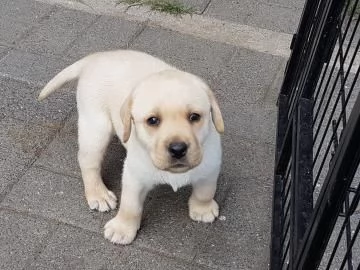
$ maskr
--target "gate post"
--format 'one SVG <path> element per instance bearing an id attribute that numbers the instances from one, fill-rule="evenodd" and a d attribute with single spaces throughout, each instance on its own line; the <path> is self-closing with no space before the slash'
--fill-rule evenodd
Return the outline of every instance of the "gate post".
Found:
<path id="1" fill-rule="evenodd" d="M 312 125 L 313 121 L 313 101 L 305 98 L 300 98 L 293 125 L 293 150 L 293 162 L 292 166 L 293 172 L 293 184 L 291 187 L 291 221 L 290 226 L 291 230 L 290 239 L 291 239 L 290 246 L 290 263 L 291 269 L 296 269 L 294 266 L 300 246 L 301 244 L 311 216 L 313 207 L 313 182 L 313 175 L 312 171 L 313 163 L 313 129 Z"/>

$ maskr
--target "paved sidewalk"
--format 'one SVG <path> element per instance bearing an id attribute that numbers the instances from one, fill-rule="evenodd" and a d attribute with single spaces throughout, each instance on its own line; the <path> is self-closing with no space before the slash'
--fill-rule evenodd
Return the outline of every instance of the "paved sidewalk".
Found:
<path id="1" fill-rule="evenodd" d="M 102 9 L 92 8 L 86 12 L 78 10 L 80 5 L 63 1 L 45 1 L 62 4 L 58 5 L 30 0 L 2 0 L 0 12 L 0 260 L 0 269 L 267 269 L 269 260 L 272 182 L 276 116 L 276 98 L 286 62 L 286 54 L 283 49 L 262 46 L 260 36 L 284 37 L 284 43 L 296 27 L 301 8 L 300 1 L 263 0 L 254 6 L 253 1 L 229 1 L 211 0 L 186 1 L 196 4 L 200 16 L 193 19 L 226 24 L 227 29 L 246 29 L 259 38 L 250 41 L 242 40 L 240 35 L 221 43 L 216 38 L 216 29 L 210 29 L 207 36 L 195 29 L 181 30 L 180 20 L 144 13 L 140 9 L 124 12 L 123 5 L 116 13 L 103 11 L 109 8 L 111 0 L 105 0 Z M 175 193 L 166 185 L 152 191 L 146 200 L 142 226 L 134 243 L 129 246 L 116 246 L 103 239 L 103 226 L 117 212 L 101 213 L 90 211 L 85 201 L 77 158 L 77 116 L 74 90 L 71 85 L 39 104 L 36 99 L 41 87 L 60 70 L 90 52 L 118 48 L 138 49 L 160 57 L 181 68 L 201 76 L 209 82 L 219 99 L 226 125 L 223 141 L 224 153 L 223 168 L 216 197 L 220 206 L 221 218 L 209 225 L 192 222 L 188 216 L 187 205 L 190 189 L 184 188 Z M 114 139 L 105 158 L 103 174 L 106 185 L 119 196 L 121 171 L 124 151 L 118 141 Z M 270 17 L 257 11 L 271 12 L 270 6 L 277 11 Z M 280 17 L 287 12 L 290 16 Z M 246 19 L 242 14 L 248 11 Z"/>

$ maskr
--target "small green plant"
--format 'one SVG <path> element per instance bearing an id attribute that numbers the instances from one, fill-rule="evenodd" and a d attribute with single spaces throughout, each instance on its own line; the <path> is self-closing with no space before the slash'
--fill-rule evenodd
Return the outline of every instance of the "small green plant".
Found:
<path id="1" fill-rule="evenodd" d="M 167 13 L 174 15 L 191 14 L 195 11 L 192 7 L 187 7 L 180 3 L 175 0 L 121 0 L 117 2 L 120 3 L 125 3 L 133 6 L 138 5 L 144 5 L 148 6 L 153 10 L 154 10 Z"/>

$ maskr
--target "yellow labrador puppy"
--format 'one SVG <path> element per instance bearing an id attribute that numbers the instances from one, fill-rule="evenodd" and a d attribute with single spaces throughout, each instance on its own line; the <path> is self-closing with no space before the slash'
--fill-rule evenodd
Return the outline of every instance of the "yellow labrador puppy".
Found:
<path id="1" fill-rule="evenodd" d="M 219 215 L 218 204 L 213 200 L 222 157 L 220 134 L 225 130 L 221 113 L 213 94 L 206 83 L 194 75 L 179 70 L 152 56 L 139 52 L 127 50 L 119 50 L 93 54 L 82 59 L 61 71 L 41 91 L 39 98 L 41 100 L 70 80 L 78 79 L 77 93 L 79 150 L 78 158 L 84 183 L 85 195 L 90 208 L 105 211 L 116 208 L 116 197 L 103 183 L 100 172 L 104 153 L 112 136 L 116 133 L 127 150 L 127 156 L 123 167 L 121 200 L 118 214 L 105 225 L 105 237 L 115 244 L 128 244 L 133 241 L 140 226 L 141 216 L 146 195 L 155 185 L 165 183 L 171 185 L 175 191 L 180 187 L 189 184 L 194 187 L 189 202 L 189 215 L 194 221 L 211 222 Z"/>

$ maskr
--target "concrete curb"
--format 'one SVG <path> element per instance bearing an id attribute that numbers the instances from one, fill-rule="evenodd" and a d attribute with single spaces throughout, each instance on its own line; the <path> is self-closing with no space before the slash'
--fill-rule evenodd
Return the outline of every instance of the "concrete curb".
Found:
<path id="1" fill-rule="evenodd" d="M 70 8 L 96 14 L 116 16 L 129 20 L 142 22 L 146 21 L 150 25 L 159 26 L 185 34 L 205 39 L 223 43 L 256 51 L 286 58 L 289 57 L 290 51 L 289 47 L 292 37 L 292 35 L 259 28 L 216 19 L 208 16 L 198 15 L 197 14 L 180 16 L 174 16 L 149 10 L 148 8 L 135 6 L 129 8 L 127 5 L 122 4 L 116 5 L 113 0 L 104 0 L 100 1 L 92 0 L 75 1 L 63 0 L 36 0 L 38 1 L 53 4 L 58 4 Z"/>

